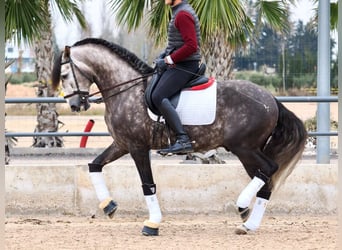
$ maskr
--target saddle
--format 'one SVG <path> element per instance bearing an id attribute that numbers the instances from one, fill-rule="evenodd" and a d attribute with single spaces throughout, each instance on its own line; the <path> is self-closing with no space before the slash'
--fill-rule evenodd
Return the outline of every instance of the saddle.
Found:
<path id="1" fill-rule="evenodd" d="M 194 90 L 204 89 L 210 85 L 210 82 L 208 77 L 204 76 L 206 69 L 206 64 L 202 63 L 199 67 L 197 72 L 195 73 L 193 78 L 188 82 L 187 82 L 181 90 L 176 94 L 170 98 L 170 101 L 172 105 L 176 108 L 178 103 L 180 94 L 183 89 L 188 89 L 190 88 Z M 161 74 L 156 73 L 158 74 L 153 75 L 149 85 L 146 87 L 144 98 L 145 96 L 145 102 L 150 111 L 154 114 L 158 116 L 162 116 L 158 109 L 159 108 L 155 107 L 152 101 L 152 93 L 157 85 L 161 75 Z"/>

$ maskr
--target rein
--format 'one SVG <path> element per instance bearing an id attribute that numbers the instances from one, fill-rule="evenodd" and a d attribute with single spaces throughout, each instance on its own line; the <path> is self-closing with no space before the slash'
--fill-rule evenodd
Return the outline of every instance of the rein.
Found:
<path id="1" fill-rule="evenodd" d="M 138 80 L 142 80 L 128 87 L 105 98 L 101 97 L 94 101 L 95 103 L 99 103 L 105 100 L 124 92 L 132 88 L 145 81 L 147 77 L 151 76 L 157 72 L 157 68 L 155 68 L 153 72 L 144 75 L 127 81 L 121 83 L 115 86 L 110 87 L 102 90 L 103 91 L 111 90 L 112 89 L 134 82 Z M 174 66 L 174 68 L 191 74 L 195 76 L 202 76 L 198 74 L 187 70 L 183 68 L 178 66 Z M 101 91 L 98 91 L 88 95 L 88 97 L 91 97 L 97 94 L 101 93 Z"/>
<path id="2" fill-rule="evenodd" d="M 105 100 L 124 92 L 136 86 L 141 83 L 143 83 L 145 82 L 147 77 L 151 76 L 157 72 L 157 69 L 154 69 L 154 71 L 152 73 L 146 74 L 140 77 L 135 78 L 121 83 L 115 86 L 104 89 L 102 91 L 106 91 L 109 90 L 125 85 L 129 83 L 134 82 L 138 80 L 143 80 L 138 82 L 128 87 L 105 98 L 101 97 L 94 101 L 95 103 L 99 103 L 104 101 Z M 178 66 L 174 66 L 176 69 L 189 73 L 195 76 L 202 76 L 198 74 L 187 70 L 183 68 Z M 100 91 L 98 91 L 88 95 L 88 97 L 91 97 L 97 94 L 101 93 L 101 91 Z"/>
<path id="3" fill-rule="evenodd" d="M 147 74 L 130 80 L 117 84 L 119 85 L 109 87 L 102 90 L 102 91 L 106 91 L 114 89 L 127 84 L 140 80 L 134 84 L 111 95 L 107 96 L 106 98 L 100 97 L 96 100 L 93 102 L 98 103 L 99 103 L 104 101 L 112 97 L 122 93 L 140 84 L 145 82 L 147 77 L 148 77 L 154 74 L 156 72 L 154 72 Z M 100 93 L 101 93 L 101 91 L 97 91 L 93 93 L 87 95 L 88 98 L 96 95 Z"/>
<path id="4" fill-rule="evenodd" d="M 76 69 L 87 79 L 91 82 L 95 82 L 93 78 L 88 76 L 88 75 L 81 70 L 74 62 L 71 58 L 68 60 L 60 63 L 63 65 L 69 63 L 71 67 L 72 72 L 75 82 L 77 90 L 73 91 L 71 94 L 64 96 L 64 99 L 71 97 L 75 95 L 79 95 L 81 100 L 81 103 L 85 103 L 87 98 L 94 96 L 100 93 L 101 93 L 101 91 L 97 91 L 93 93 L 89 94 L 89 92 L 87 91 L 81 91 L 75 73 L 75 69 Z M 136 86 L 141 83 L 144 83 L 149 76 L 153 75 L 156 71 L 154 69 L 154 71 L 150 73 L 118 84 L 117 85 L 108 87 L 109 88 L 102 89 L 102 91 L 106 91 L 114 89 L 133 82 L 137 81 L 139 81 L 134 84 L 109 96 L 105 97 L 107 98 L 100 97 L 96 100 L 93 102 L 98 103 L 102 102 L 105 100 L 124 92 Z"/>
<path id="5" fill-rule="evenodd" d="M 91 82 L 95 82 L 93 77 L 91 77 L 82 71 L 74 62 L 70 57 L 69 60 L 60 63 L 63 65 L 69 63 L 71 67 L 72 72 L 75 82 L 77 90 L 73 91 L 74 92 L 70 94 L 63 97 L 66 99 L 75 95 L 79 95 L 80 97 L 81 103 L 86 103 L 86 100 L 90 97 L 94 96 L 104 91 L 108 91 L 122 86 L 128 84 L 135 82 L 137 82 L 128 87 L 106 97 L 107 98 L 100 97 L 97 99 L 93 101 L 96 103 L 100 103 L 112 97 L 122 93 L 142 83 L 146 82 L 147 77 L 151 76 L 156 73 L 157 69 L 155 68 L 153 72 L 149 73 L 133 79 L 117 84 L 118 85 L 108 87 L 90 94 L 88 91 L 81 91 L 77 79 L 75 72 L 75 68 L 76 69 L 87 79 Z M 174 68 L 186 72 L 195 76 L 202 76 L 198 74 L 187 70 L 181 67 L 175 65 Z"/>

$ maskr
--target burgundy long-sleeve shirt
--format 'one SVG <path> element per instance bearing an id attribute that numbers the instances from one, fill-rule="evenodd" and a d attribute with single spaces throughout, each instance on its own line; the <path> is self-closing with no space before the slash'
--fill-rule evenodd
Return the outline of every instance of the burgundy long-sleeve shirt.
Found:
<path id="1" fill-rule="evenodd" d="M 196 52 L 198 47 L 196 35 L 195 24 L 194 20 L 191 14 L 185 11 L 180 11 L 177 15 L 175 19 L 175 25 L 176 27 L 179 31 L 181 35 L 184 42 L 184 45 L 170 55 L 174 63 L 176 63 L 188 57 L 192 54 Z"/>

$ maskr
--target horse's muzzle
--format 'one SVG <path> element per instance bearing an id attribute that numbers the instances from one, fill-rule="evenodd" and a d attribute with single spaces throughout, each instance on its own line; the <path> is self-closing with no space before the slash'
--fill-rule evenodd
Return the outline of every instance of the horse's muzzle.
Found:
<path id="1" fill-rule="evenodd" d="M 85 111 L 89 109 L 90 105 L 88 98 L 82 96 L 81 98 L 79 95 L 76 95 L 69 98 L 68 99 L 69 105 L 71 109 L 72 112 L 79 112 L 83 110 Z"/>

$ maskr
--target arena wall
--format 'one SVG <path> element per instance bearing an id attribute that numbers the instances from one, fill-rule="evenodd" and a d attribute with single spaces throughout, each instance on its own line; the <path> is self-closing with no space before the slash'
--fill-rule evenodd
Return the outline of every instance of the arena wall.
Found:
<path id="1" fill-rule="evenodd" d="M 91 184 L 88 174 L 88 167 L 84 164 L 77 165 L 71 164 L 52 164 L 48 162 L 44 163 L 6 166 L 6 214 L 52 214 L 90 216 L 94 215 L 103 216 L 98 206 L 98 202 Z M 152 166 L 160 205 L 164 214 L 181 213 L 234 213 L 236 199 L 249 180 L 243 168 L 238 163 L 230 164 L 209 165 L 201 164 L 169 164 L 157 162 Z M 274 194 L 268 207 L 267 213 L 284 213 L 299 214 L 303 213 L 320 214 L 337 214 L 337 164 L 312 164 L 300 163 L 284 185 Z M 114 199 L 119 205 L 118 213 L 147 214 L 146 207 L 138 174 L 132 162 L 120 162 L 112 163 L 104 169 L 104 173 L 108 187 Z"/>

